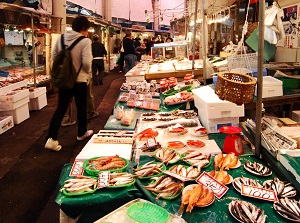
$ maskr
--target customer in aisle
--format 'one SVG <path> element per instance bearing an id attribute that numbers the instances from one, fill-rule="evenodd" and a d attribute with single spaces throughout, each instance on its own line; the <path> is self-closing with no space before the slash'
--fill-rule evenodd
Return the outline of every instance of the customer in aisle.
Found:
<path id="1" fill-rule="evenodd" d="M 142 55 L 146 54 L 146 46 L 144 43 L 142 44 L 135 49 L 137 59 L 138 63 L 141 59 Z"/>
<path id="2" fill-rule="evenodd" d="M 131 38 L 131 31 L 129 30 L 127 30 L 126 35 L 123 41 L 124 55 L 125 55 L 124 57 L 126 65 L 125 66 L 125 73 L 126 73 L 130 70 L 135 66 L 136 59 L 135 50 L 134 46 L 133 41 Z"/>
<path id="3" fill-rule="evenodd" d="M 87 119 L 89 119 L 89 120 L 94 118 L 98 116 L 99 114 L 100 113 L 96 111 L 94 103 L 94 96 L 92 92 L 92 81 L 89 81 L 88 85 L 87 86 Z"/>
<path id="4" fill-rule="evenodd" d="M 74 120 L 70 119 L 72 118 L 72 109 L 73 97 L 70 101 L 69 105 L 65 114 L 61 123 L 61 126 L 66 127 L 66 126 L 70 126 L 76 124 L 76 120 Z"/>
<path id="5" fill-rule="evenodd" d="M 87 83 L 90 78 L 92 60 L 92 56 L 91 41 L 89 38 L 83 38 L 70 52 L 74 68 L 79 71 L 78 75 L 77 80 L 73 88 L 69 89 L 59 89 L 58 96 L 58 104 L 56 110 L 53 115 L 50 124 L 48 132 L 48 139 L 45 145 L 45 149 L 50 149 L 55 151 L 59 151 L 62 147 L 57 140 L 58 136 L 58 132 L 62 121 L 67 109 L 71 99 L 74 97 L 76 105 L 77 111 L 77 117 L 78 127 L 77 140 L 81 141 L 93 135 L 93 130 L 87 130 L 87 113 L 86 109 L 87 105 Z M 75 40 L 81 36 L 88 36 L 88 30 L 90 27 L 90 23 L 86 17 L 82 16 L 78 16 L 73 20 L 72 25 L 72 31 L 67 31 L 64 35 L 64 42 L 66 46 L 70 46 Z M 53 47 L 52 56 L 52 60 L 57 55 L 62 48 L 60 38 Z"/>
<path id="6" fill-rule="evenodd" d="M 124 52 L 123 42 L 125 38 L 126 37 L 124 37 L 121 42 L 120 44 L 120 48 L 119 53 L 120 54 L 119 57 L 118 66 L 119 64 L 119 73 L 122 73 L 124 69 L 124 60 L 125 62 L 124 55 L 125 57 Z"/>
<path id="7" fill-rule="evenodd" d="M 106 61 L 106 63 L 108 63 L 107 52 L 103 43 L 100 42 L 100 40 L 99 35 L 95 34 L 94 36 L 93 34 L 92 52 L 93 56 L 92 67 L 92 79 L 93 85 L 99 85 L 97 84 L 103 85 L 104 67 L 104 57 Z"/>

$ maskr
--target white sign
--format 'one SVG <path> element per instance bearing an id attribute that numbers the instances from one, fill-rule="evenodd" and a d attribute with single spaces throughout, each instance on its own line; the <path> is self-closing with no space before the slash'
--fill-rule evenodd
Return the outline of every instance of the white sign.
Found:
<path id="1" fill-rule="evenodd" d="M 98 189 L 107 187 L 109 184 L 110 172 L 101 172 L 99 173 L 98 182 Z"/>
<path id="2" fill-rule="evenodd" d="M 74 162 L 71 170 L 69 176 L 79 176 L 83 175 L 84 171 L 83 166 L 83 162 L 78 160 L 75 160 Z"/>
<path id="3" fill-rule="evenodd" d="M 212 190 L 214 194 L 218 199 L 222 198 L 228 190 L 229 188 L 215 179 L 215 178 L 209 175 L 208 173 L 204 172 L 203 172 L 196 181 L 197 182 L 203 185 Z"/>
<path id="4" fill-rule="evenodd" d="M 252 197 L 265 200 L 274 202 L 278 202 L 277 194 L 276 194 L 274 190 L 271 190 L 259 187 L 247 185 L 242 184 L 241 194 L 245 196 Z"/>

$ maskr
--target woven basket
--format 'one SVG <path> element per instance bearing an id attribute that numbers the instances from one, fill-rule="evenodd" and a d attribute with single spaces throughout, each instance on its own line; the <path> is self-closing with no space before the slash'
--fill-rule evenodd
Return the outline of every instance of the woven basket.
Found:
<path id="1" fill-rule="evenodd" d="M 248 75 L 244 74 L 228 72 L 219 72 L 218 75 L 215 91 L 215 92 L 221 100 L 226 100 L 234 103 L 238 105 L 240 105 L 252 102 L 253 100 L 256 82 L 256 79 Z"/>
<path id="2" fill-rule="evenodd" d="M 245 36 L 246 36 L 247 39 L 258 26 L 258 22 L 256 22 L 251 24 L 250 24 L 247 29 L 247 32 Z"/>

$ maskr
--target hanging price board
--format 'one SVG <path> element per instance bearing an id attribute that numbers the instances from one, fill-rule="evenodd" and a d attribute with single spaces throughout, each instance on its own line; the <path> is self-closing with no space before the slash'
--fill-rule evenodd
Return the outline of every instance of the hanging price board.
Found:
<path id="1" fill-rule="evenodd" d="M 98 182 L 98 189 L 107 187 L 109 183 L 110 173 L 111 172 L 101 172 L 99 173 Z"/>
<path id="2" fill-rule="evenodd" d="M 276 192 L 273 190 L 271 190 L 259 187 L 246 185 L 242 184 L 241 193 L 241 194 L 245 196 L 252 197 L 256 198 L 273 202 L 278 202 L 278 200 Z"/>
<path id="3" fill-rule="evenodd" d="M 227 192 L 229 188 L 223 184 L 218 181 L 207 173 L 205 172 L 203 172 L 196 181 L 197 182 L 203 185 L 212 190 L 215 196 L 219 199 L 223 196 L 224 196 L 226 192 Z"/>
<path id="4" fill-rule="evenodd" d="M 71 169 L 69 176 L 76 176 L 83 175 L 84 171 L 83 166 L 83 162 L 78 160 L 75 160 Z"/>

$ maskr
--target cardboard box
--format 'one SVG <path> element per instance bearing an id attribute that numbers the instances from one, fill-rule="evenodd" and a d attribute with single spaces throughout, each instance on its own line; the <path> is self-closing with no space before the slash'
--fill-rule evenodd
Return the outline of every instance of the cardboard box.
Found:
<path id="1" fill-rule="evenodd" d="M 13 117 L 14 124 L 18 124 L 22 122 L 30 117 L 29 112 L 28 102 L 20 106 L 13 110 L 1 111 L 0 112 L 0 116 L 8 115 Z"/>
<path id="2" fill-rule="evenodd" d="M 264 76 L 263 79 L 262 97 L 263 98 L 279 96 L 282 96 L 283 94 L 283 86 L 282 81 L 278 79 L 271 76 Z M 255 91 L 255 97 L 257 94 L 257 85 Z"/>
<path id="3" fill-rule="evenodd" d="M 29 109 L 30 111 L 35 110 L 40 110 L 46 106 L 47 104 L 47 98 L 46 93 L 44 93 L 40 95 L 39 96 L 34 98 L 30 98 L 29 107 Z"/>
<path id="4" fill-rule="evenodd" d="M 244 105 L 239 106 L 234 103 L 228 101 L 222 100 L 217 96 L 212 88 L 208 86 L 204 86 L 193 90 L 192 91 L 194 95 L 194 103 L 197 109 L 198 109 L 198 113 L 200 117 L 201 122 L 202 121 L 201 117 L 203 116 L 207 119 L 214 119 L 239 117 L 243 117 L 244 115 Z"/>
<path id="5" fill-rule="evenodd" d="M 11 116 L 2 116 L 4 117 L 0 117 L 0 134 L 1 134 L 10 129 L 14 126 L 13 117 Z"/>

